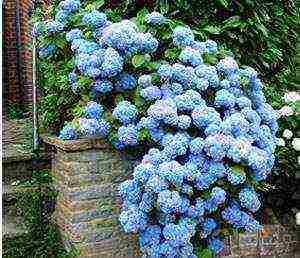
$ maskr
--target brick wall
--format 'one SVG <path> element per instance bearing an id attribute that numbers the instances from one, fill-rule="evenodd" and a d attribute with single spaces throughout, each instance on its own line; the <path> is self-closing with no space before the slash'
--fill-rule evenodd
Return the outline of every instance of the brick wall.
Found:
<path id="1" fill-rule="evenodd" d="M 32 101 L 32 58 L 30 28 L 30 17 L 32 13 L 34 4 L 33 0 L 8 0 L 4 1 L 3 12 L 4 18 L 3 22 L 4 28 L 3 40 L 4 44 L 3 76 L 4 82 L 3 86 L 4 100 L 4 104 L 10 102 L 24 104 L 30 104 Z M 19 15 L 20 29 L 18 34 L 17 19 Z M 18 50 L 18 44 L 17 37 L 20 32 L 20 46 Z M 17 73 L 19 68 L 20 74 Z"/>
<path id="2" fill-rule="evenodd" d="M 3 53 L 3 76 L 4 112 L 6 106 L 9 102 L 21 104 L 32 104 L 32 48 L 31 25 L 31 18 L 34 8 L 35 0 L 5 0 L 2 5 L 3 13 Z M 20 44 L 19 53 L 17 46 L 18 46 L 17 39 L 18 33 L 17 26 L 17 18 L 19 14 L 20 28 Z M 51 1 L 47 0 L 43 2 L 45 6 L 49 6 Z M 20 56 L 18 65 L 18 56 Z M 20 74 L 17 73 L 19 68 Z"/>

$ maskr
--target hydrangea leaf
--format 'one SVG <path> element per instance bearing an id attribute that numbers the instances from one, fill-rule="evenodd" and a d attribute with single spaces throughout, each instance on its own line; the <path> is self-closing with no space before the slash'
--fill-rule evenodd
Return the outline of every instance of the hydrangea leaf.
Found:
<path id="1" fill-rule="evenodd" d="M 132 65 L 136 68 L 138 68 L 142 66 L 146 61 L 145 56 L 143 55 L 135 55 L 134 57 L 133 55 L 132 61 Z"/>
<path id="2" fill-rule="evenodd" d="M 212 251 L 208 249 L 205 249 L 197 253 L 197 257 L 200 258 L 213 258 L 213 254 Z"/>

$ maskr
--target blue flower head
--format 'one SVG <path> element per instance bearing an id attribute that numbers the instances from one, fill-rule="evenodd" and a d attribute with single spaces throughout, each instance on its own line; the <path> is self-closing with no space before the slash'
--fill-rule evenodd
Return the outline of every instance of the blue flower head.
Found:
<path id="1" fill-rule="evenodd" d="M 64 24 L 60 22 L 56 21 L 48 21 L 46 25 L 46 29 L 49 34 L 53 34 L 63 31 L 64 27 Z"/>
<path id="2" fill-rule="evenodd" d="M 173 30 L 173 34 L 172 35 L 173 41 L 176 46 L 184 47 L 192 45 L 192 44 L 194 41 L 194 35 L 191 29 L 187 26 L 178 26 Z"/>
<path id="3" fill-rule="evenodd" d="M 123 101 L 119 103 L 118 104 L 112 113 L 115 118 L 116 118 L 121 122 L 124 124 L 129 124 L 134 121 L 135 121 L 136 117 L 137 117 L 138 111 L 135 105 L 132 104 L 128 101 Z"/>
<path id="4" fill-rule="evenodd" d="M 180 62 L 181 60 L 184 64 L 193 66 L 194 67 L 195 67 L 203 63 L 202 57 L 200 52 L 199 51 L 194 49 L 190 47 L 185 47 L 187 48 L 184 48 L 179 56 Z"/>
<path id="5" fill-rule="evenodd" d="M 39 57 L 43 58 L 47 58 L 51 57 L 56 53 L 57 49 L 57 47 L 53 44 L 47 44 L 49 45 L 40 48 L 39 51 Z"/>
<path id="6" fill-rule="evenodd" d="M 208 248 L 212 251 L 217 254 L 221 253 L 225 246 L 223 241 L 222 241 L 218 238 L 211 238 L 210 240 L 209 238 L 208 244 Z"/>
<path id="7" fill-rule="evenodd" d="M 62 130 L 61 130 L 59 135 L 59 139 L 64 140 L 73 140 L 77 139 L 78 136 L 77 135 L 76 131 L 72 126 L 68 125 L 64 126 Z"/>
<path id="8" fill-rule="evenodd" d="M 132 146 L 133 146 L 137 145 L 138 141 L 138 131 L 136 126 L 132 124 L 128 124 L 130 125 L 121 126 L 118 130 L 118 133 L 117 133 L 119 141 L 125 145 Z"/>
<path id="9" fill-rule="evenodd" d="M 111 82 L 107 80 L 96 80 L 93 84 L 93 88 L 96 93 L 105 94 L 112 91 L 113 90 L 113 86 L 112 82 Z"/>
<path id="10" fill-rule="evenodd" d="M 157 203 L 159 208 L 163 213 L 170 214 L 173 212 L 174 212 L 180 208 L 181 202 L 181 198 L 178 192 L 177 191 L 163 190 L 158 195 Z"/>
<path id="11" fill-rule="evenodd" d="M 88 102 L 85 108 L 85 113 L 86 113 L 88 118 L 93 118 L 97 119 L 101 118 L 102 114 L 103 114 L 104 110 L 101 104 L 99 104 L 93 101 L 89 102 Z"/>
<path id="12" fill-rule="evenodd" d="M 137 82 L 136 78 L 133 75 L 129 74 L 125 74 L 125 73 L 119 76 L 115 85 L 117 90 L 122 91 L 127 90 L 131 90 L 136 87 L 137 83 Z"/>
<path id="13" fill-rule="evenodd" d="M 63 10 L 59 10 L 55 16 L 55 21 L 56 21 L 60 23 L 65 24 L 70 17 L 70 13 L 67 11 Z"/>
<path id="14" fill-rule="evenodd" d="M 206 51 L 210 54 L 214 54 L 218 52 L 218 47 L 216 42 L 212 40 L 208 40 L 205 42 L 206 46 Z"/>
<path id="15" fill-rule="evenodd" d="M 79 9 L 80 5 L 80 0 L 64 0 L 59 3 L 59 9 L 72 13 L 76 12 Z"/>
<path id="16" fill-rule="evenodd" d="M 166 21 L 165 17 L 161 14 L 157 12 L 153 12 L 146 15 L 146 22 L 151 25 L 162 25 L 166 23 Z"/>
<path id="17" fill-rule="evenodd" d="M 251 188 L 244 188 L 240 191 L 239 195 L 239 199 L 241 203 L 241 206 L 246 208 L 253 212 L 255 212 L 260 208 L 261 204 L 259 200 L 259 198 L 256 192 Z"/>
<path id="18" fill-rule="evenodd" d="M 106 24 L 107 20 L 106 14 L 98 11 L 96 10 L 94 10 L 89 13 L 84 15 L 82 19 L 83 24 L 84 24 L 90 27 L 95 28 L 104 26 Z"/>
<path id="19" fill-rule="evenodd" d="M 143 89 L 142 89 L 140 94 L 142 95 L 140 96 L 147 100 L 151 101 L 161 99 L 162 93 L 160 89 L 156 86 L 150 86 Z"/>
<path id="20" fill-rule="evenodd" d="M 172 66 L 168 64 L 163 64 L 165 65 L 161 65 L 158 70 L 159 71 L 157 71 L 161 78 L 162 77 L 164 79 L 168 79 L 172 77 L 173 73 L 173 69 Z"/>
<path id="21" fill-rule="evenodd" d="M 146 214 L 140 211 L 136 207 L 132 207 L 120 213 L 119 220 L 122 227 L 126 233 L 136 233 L 140 230 L 145 228 L 147 223 L 147 218 Z"/>
<path id="22" fill-rule="evenodd" d="M 152 86 L 152 79 L 151 75 L 141 75 L 138 79 L 138 85 L 142 87 L 143 88 L 147 88 L 148 86 Z"/>
<path id="23" fill-rule="evenodd" d="M 100 128 L 98 120 L 93 118 L 80 118 L 79 123 L 81 133 L 86 136 L 91 137 L 97 136 L 99 133 L 99 128 Z"/>
<path id="24" fill-rule="evenodd" d="M 76 39 L 82 39 L 83 37 L 83 32 L 79 29 L 74 29 L 70 31 L 66 34 L 66 39 L 68 42 L 72 42 Z"/>

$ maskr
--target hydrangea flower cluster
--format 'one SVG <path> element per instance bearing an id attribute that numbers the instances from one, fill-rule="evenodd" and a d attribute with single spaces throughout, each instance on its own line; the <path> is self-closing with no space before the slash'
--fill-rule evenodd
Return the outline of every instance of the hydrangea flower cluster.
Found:
<path id="1" fill-rule="evenodd" d="M 178 26 L 171 32 L 172 46 L 180 50 L 179 56 L 172 62 L 163 61 L 152 74 L 130 68 L 131 57 L 149 54 L 150 59 L 155 58 L 155 54 L 161 43 L 149 31 L 140 32 L 137 25 L 128 19 L 115 23 L 110 22 L 104 13 L 95 10 L 82 16 L 82 24 L 94 31 L 93 39 L 86 39 L 83 32 L 76 28 L 67 32 L 66 37 L 76 61 L 76 67 L 69 77 L 71 87 L 76 88 L 77 75 L 84 75 L 93 80 L 91 91 L 96 98 L 84 107 L 84 116 L 65 126 L 60 133 L 60 138 L 66 140 L 75 139 L 80 136 L 107 138 L 111 130 L 115 130 L 115 147 L 119 149 L 141 145 L 140 134 L 146 131 L 157 148 L 151 148 L 134 169 L 132 179 L 123 182 L 118 189 L 123 202 L 119 221 L 126 233 L 138 233 L 141 252 L 147 257 L 196 257 L 194 245 L 195 239 L 202 239 L 208 248 L 216 253 L 220 253 L 224 247 L 222 231 L 225 224 L 235 228 L 251 231 L 261 228 L 254 214 L 261 206 L 260 197 L 253 186 L 266 179 L 270 173 L 274 163 L 274 151 L 276 146 L 277 114 L 266 102 L 262 89 L 262 83 L 253 68 L 240 68 L 237 62 L 230 56 L 220 58 L 215 65 L 205 63 L 203 54 L 216 56 L 219 50 L 216 42 L 209 40 L 202 42 L 196 40 L 192 30 L 187 26 Z M 167 25 L 168 20 L 159 13 L 154 12 L 145 16 L 145 23 L 154 28 Z M 72 0 L 61 1 L 59 12 L 71 15 L 79 8 L 80 2 Z M 100 101 L 116 94 L 123 94 L 124 98 L 115 106 L 110 101 L 106 106 Z M 62 29 L 52 25 L 51 29 L 47 29 L 48 33 L 55 33 Z M 64 14 L 56 16 L 55 22 L 63 21 Z M 128 98 L 128 94 L 135 92 L 133 98 Z M 111 116 L 111 120 L 104 120 L 107 114 Z M 235 190 L 233 194 L 228 185 Z M 37 27 L 34 32 L 38 35 Z"/>

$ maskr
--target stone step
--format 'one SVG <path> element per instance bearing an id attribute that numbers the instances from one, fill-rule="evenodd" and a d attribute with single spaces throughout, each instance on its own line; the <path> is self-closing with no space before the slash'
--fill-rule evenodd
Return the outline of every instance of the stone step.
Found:
<path id="1" fill-rule="evenodd" d="M 2 233 L 2 237 L 5 238 L 13 238 L 27 233 L 26 227 L 23 220 L 20 216 L 17 216 L 9 215 L 9 212 L 3 214 L 2 225 L 3 232 Z"/>
<path id="2" fill-rule="evenodd" d="M 13 183 L 3 183 L 2 186 L 2 200 L 5 202 L 9 202 L 13 200 L 18 198 L 18 196 L 19 196 L 26 193 L 35 191 L 37 188 L 32 186 L 24 187 L 17 186 L 12 184 Z"/>

